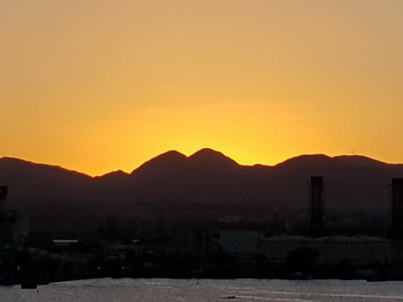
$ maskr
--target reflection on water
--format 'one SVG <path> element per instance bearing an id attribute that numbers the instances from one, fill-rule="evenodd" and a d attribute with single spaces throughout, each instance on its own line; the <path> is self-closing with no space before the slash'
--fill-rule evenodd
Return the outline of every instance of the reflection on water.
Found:
<path id="1" fill-rule="evenodd" d="M 1 301 L 56 301 L 60 302 L 69 301 L 140 301 L 144 302 L 165 301 L 189 301 L 193 302 L 210 301 L 296 301 L 300 302 L 309 301 L 327 301 L 331 302 L 342 301 L 381 301 L 386 302 L 403 301 L 403 282 L 376 282 L 329 280 L 306 280 L 302 281 L 280 280 L 257 280 L 253 279 L 219 280 L 204 279 L 200 280 L 192 279 L 185 280 L 173 279 L 93 279 L 55 283 L 45 286 L 40 286 L 36 289 L 30 290 L 22 289 L 18 286 L 6 287 L 0 287 L 0 293 Z"/>

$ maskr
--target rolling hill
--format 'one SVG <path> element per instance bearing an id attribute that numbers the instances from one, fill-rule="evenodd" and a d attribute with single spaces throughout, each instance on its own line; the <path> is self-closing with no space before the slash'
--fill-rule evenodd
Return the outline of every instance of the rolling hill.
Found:
<path id="1" fill-rule="evenodd" d="M 185 217 L 190 221 L 201 221 L 205 218 L 218 220 L 233 217 L 240 219 L 271 220 L 274 214 L 295 212 L 305 216 L 309 200 L 309 182 L 312 175 L 324 176 L 325 185 L 325 201 L 328 214 L 337 213 L 376 213 L 387 216 L 390 202 L 390 178 L 403 177 L 403 165 L 388 164 L 361 156 L 346 156 L 330 157 L 323 155 L 305 155 L 293 158 L 274 166 L 242 166 L 219 152 L 209 149 L 203 149 L 188 157 L 176 151 L 170 151 L 151 159 L 129 174 L 118 171 L 95 177 L 53 166 L 29 162 L 13 158 L 0 158 L 0 185 L 7 185 L 9 192 L 7 205 L 23 213 L 28 213 L 32 230 L 46 230 L 51 229 L 68 231 L 80 229 L 92 230 L 109 217 L 120 219 L 133 217 L 143 221 L 151 217 Z"/>

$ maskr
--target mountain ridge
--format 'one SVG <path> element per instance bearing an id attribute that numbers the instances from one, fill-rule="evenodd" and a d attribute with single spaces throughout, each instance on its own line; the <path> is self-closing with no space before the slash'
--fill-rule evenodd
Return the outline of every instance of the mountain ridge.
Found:
<path id="1" fill-rule="evenodd" d="M 187 157 L 176 151 L 169 151 L 151 159 L 130 173 L 116 171 L 97 177 L 90 176 L 56 166 L 35 163 L 7 157 L 0 159 L 0 185 L 9 186 L 8 204 L 19 211 L 29 213 L 33 230 L 53 228 L 92 228 L 108 216 L 125 217 L 137 216 L 146 217 L 164 214 L 170 217 L 208 217 L 218 219 L 230 215 L 252 220 L 268 219 L 273 211 L 305 213 L 309 198 L 309 182 L 312 175 L 323 176 L 326 184 L 326 206 L 330 212 L 359 210 L 368 213 L 372 211 L 386 214 L 389 208 L 390 184 L 391 178 L 403 176 L 403 164 L 388 164 L 362 156 L 348 156 L 304 155 L 295 157 L 273 166 L 258 165 L 250 166 L 240 165 L 220 152 L 209 149 L 203 149 Z"/>
<path id="2" fill-rule="evenodd" d="M 267 168 L 278 167 L 289 164 L 293 162 L 308 159 L 316 158 L 340 160 L 347 163 L 356 160 L 355 164 L 359 161 L 362 163 L 393 166 L 398 167 L 403 167 L 403 163 L 390 163 L 371 158 L 363 155 L 345 155 L 329 156 L 325 154 L 317 153 L 319 154 L 304 154 L 292 157 L 283 161 L 273 165 L 269 165 L 257 163 L 249 165 L 243 165 L 236 162 L 236 161 L 220 152 L 209 148 L 203 148 L 188 156 L 187 156 L 180 152 L 175 150 L 170 150 L 154 157 L 148 160 L 130 172 L 126 172 L 120 169 L 104 173 L 104 174 L 92 176 L 74 169 L 69 169 L 59 165 L 55 165 L 22 159 L 15 157 L 5 156 L 0 158 L 0 162 L 13 162 L 58 170 L 69 172 L 90 178 L 101 178 L 111 176 L 118 174 L 127 176 L 135 173 L 147 166 L 147 165 L 156 161 L 164 160 L 165 161 L 174 159 L 172 158 L 187 160 L 196 158 L 205 153 L 211 153 L 221 157 L 229 162 L 241 167 L 254 167 Z"/>

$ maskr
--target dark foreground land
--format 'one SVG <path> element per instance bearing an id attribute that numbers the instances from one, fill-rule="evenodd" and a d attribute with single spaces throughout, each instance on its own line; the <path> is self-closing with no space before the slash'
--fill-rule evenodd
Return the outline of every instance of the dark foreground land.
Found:
<path id="1" fill-rule="evenodd" d="M 299 249 L 289 253 L 284 261 L 275 261 L 268 259 L 262 254 L 247 255 L 227 253 L 217 245 L 206 251 L 203 246 L 199 246 L 190 253 L 179 252 L 173 253 L 168 250 L 172 240 L 166 239 L 161 239 L 147 242 L 94 242 L 90 244 L 60 247 L 56 248 L 51 251 L 1 243 L 0 284 L 7 285 L 21 284 L 21 288 L 34 288 L 38 285 L 53 282 L 106 277 L 119 278 L 123 277 L 140 278 L 253 278 L 300 279 L 365 279 L 370 281 L 385 280 L 403 280 L 403 263 L 374 263 L 344 260 L 337 263 L 318 263 L 317 256 L 308 249 Z M 401 253 L 402 243 L 396 243 L 395 248 Z"/>

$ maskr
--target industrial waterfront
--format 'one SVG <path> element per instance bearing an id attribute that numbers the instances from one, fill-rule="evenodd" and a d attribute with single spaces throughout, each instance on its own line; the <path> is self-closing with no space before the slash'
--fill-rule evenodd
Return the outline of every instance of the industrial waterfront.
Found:
<path id="1" fill-rule="evenodd" d="M 357 234 L 353 236 L 327 234 L 325 224 L 324 183 L 322 177 L 312 175 L 310 184 L 309 227 L 305 234 L 267 234 L 254 230 L 207 230 L 193 229 L 181 230 L 172 235 L 166 235 L 162 224 L 158 236 L 151 238 L 121 238 L 116 225 L 112 224 L 101 230 L 100 239 L 86 242 L 76 239 L 54 239 L 47 245 L 30 247 L 28 238 L 22 239 L 16 235 L 16 213 L 12 210 L 2 210 L 2 240 L 0 244 L 1 258 L 0 282 L 5 285 L 20 284 L 22 288 L 36 288 L 40 285 L 63 281 L 112 277 L 117 278 L 207 278 L 223 279 L 246 278 L 275 279 L 362 279 L 370 281 L 403 280 L 403 245 L 400 237 L 402 228 L 403 179 L 392 179 L 392 237 L 379 237 Z M 2 187 L 2 203 L 6 203 L 7 187 Z"/>

